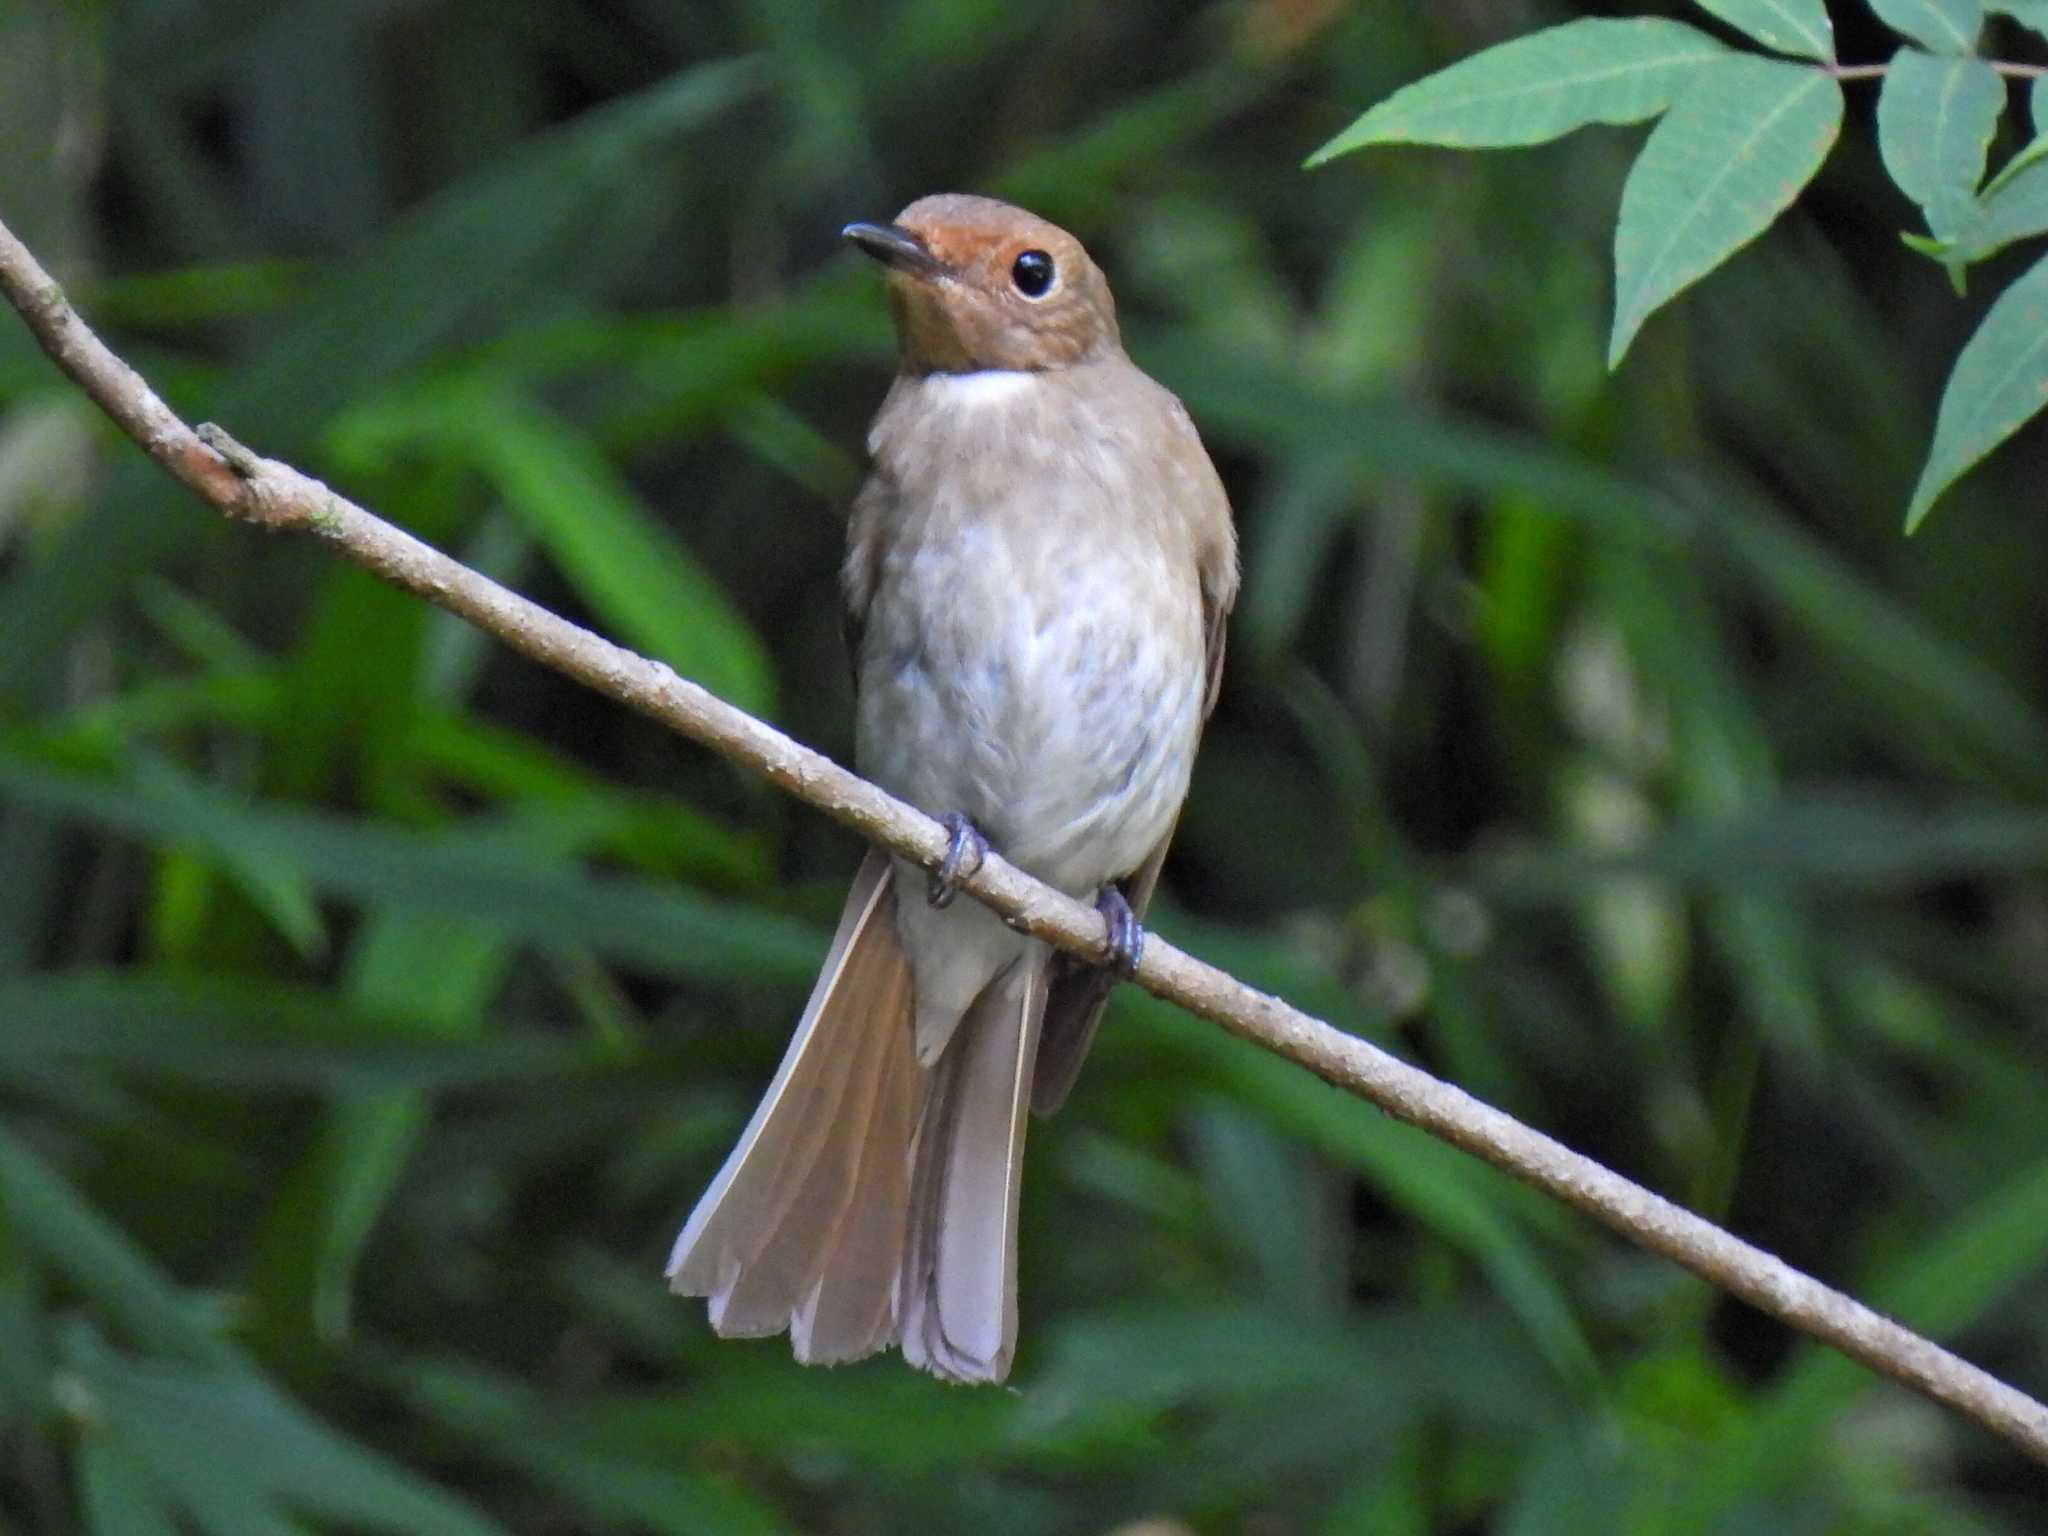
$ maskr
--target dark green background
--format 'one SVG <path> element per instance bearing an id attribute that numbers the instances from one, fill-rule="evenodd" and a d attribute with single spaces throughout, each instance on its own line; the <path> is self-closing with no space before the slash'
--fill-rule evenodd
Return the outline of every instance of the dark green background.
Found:
<path id="1" fill-rule="evenodd" d="M 1173 940 L 1433 1069 L 2040 1391 L 2048 1388 L 2048 657 L 2038 431 L 1999 453 L 1911 543 L 1897 532 L 1947 365 L 2011 265 L 1981 272 L 1967 301 L 1894 238 L 1911 213 L 1876 166 L 1865 86 L 1830 170 L 1785 224 L 1650 325 L 1618 377 L 1604 374 L 1610 220 L 1636 132 L 1598 131 L 1525 154 L 1382 151 L 1306 175 L 1300 157 L 1402 82 L 1574 7 L 1251 0 L 1194 7 L 923 0 L 905 4 L 14 0 L 0 7 L 0 212 L 177 407 L 305 467 L 519 589 L 675 664 L 841 758 L 851 742 L 835 590 L 839 516 L 892 351 L 877 282 L 834 232 L 943 187 L 1009 195 L 1074 228 L 1113 276 L 1134 354 L 1187 399 L 1233 489 L 1248 566 L 1224 692 L 1156 918 Z M 1100 1532 L 1145 1515 L 1252 1533 L 1983 1533 L 2048 1529 L 2040 1468 L 1486 1169 L 1127 989 L 1070 1110 L 1034 1130 L 1024 1212 L 1023 1341 L 1012 1390 L 946 1390 L 887 1358 L 832 1373 L 795 1368 L 783 1342 L 721 1343 L 659 1281 L 665 1249 L 778 1057 L 858 849 L 824 819 L 298 542 L 224 525 L 115 439 L 7 322 L 0 353 L 0 1529 L 120 1532 Z M 1888 35 L 1838 4 L 1844 58 L 1885 58 Z"/>

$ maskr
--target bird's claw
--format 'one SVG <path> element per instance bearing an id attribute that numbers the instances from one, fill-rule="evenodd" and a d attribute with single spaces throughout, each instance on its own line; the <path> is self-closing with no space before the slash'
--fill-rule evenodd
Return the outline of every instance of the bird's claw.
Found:
<path id="1" fill-rule="evenodd" d="M 950 905 L 957 893 L 959 882 L 979 870 L 988 853 L 987 841 L 969 818 L 958 812 L 950 812 L 939 819 L 949 833 L 947 850 L 938 868 L 930 874 L 928 882 L 928 901 L 931 906 L 942 909 Z"/>
<path id="2" fill-rule="evenodd" d="M 1111 883 L 1102 887 L 1095 904 L 1106 925 L 1106 966 L 1125 980 L 1134 979 L 1142 960 L 1145 938 L 1145 930 L 1119 887 Z"/>

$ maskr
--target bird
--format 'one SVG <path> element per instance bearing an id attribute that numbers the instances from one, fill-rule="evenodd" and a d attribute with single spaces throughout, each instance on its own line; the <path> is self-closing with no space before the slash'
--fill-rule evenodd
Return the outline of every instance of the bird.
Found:
<path id="1" fill-rule="evenodd" d="M 769 1089 L 675 1242 L 666 1274 L 675 1293 L 708 1298 L 711 1328 L 727 1338 L 788 1334 L 799 1362 L 836 1365 L 899 1345 L 907 1363 L 953 1383 L 1005 1381 L 1016 1349 L 1018 1202 L 1028 1108 L 1049 1115 L 1067 1098 L 1114 984 L 1141 963 L 1144 914 L 1187 793 L 1198 742 L 1215 702 L 1240 564 L 1228 496 L 1183 404 L 1126 356 L 1107 279 L 1074 235 L 1023 209 L 982 196 L 944 192 L 915 200 L 891 221 L 848 223 L 842 238 L 883 266 L 899 367 L 868 436 L 868 473 L 850 508 L 842 587 L 855 683 L 855 765 L 867 778 L 945 823 L 948 849 L 935 872 L 872 849 L 858 871 L 820 974 Z M 989 851 L 1104 913 L 1107 966 L 1074 961 L 954 894 Z"/>

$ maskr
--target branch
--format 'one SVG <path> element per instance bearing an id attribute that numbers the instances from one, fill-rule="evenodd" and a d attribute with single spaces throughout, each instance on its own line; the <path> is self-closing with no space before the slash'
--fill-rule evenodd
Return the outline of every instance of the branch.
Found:
<path id="1" fill-rule="evenodd" d="M 1824 63 L 1816 66 L 1838 82 L 1882 79 L 1888 76 L 1892 66 L 1888 63 L 1849 65 L 1834 63 Z M 1994 72 L 2004 78 L 2030 80 L 2048 76 L 2048 66 L 2000 60 L 1986 61 Z"/>
<path id="2" fill-rule="evenodd" d="M 671 668 L 618 647 L 497 585 L 287 465 L 252 454 L 217 427 L 189 428 L 91 332 L 28 250 L 0 223 L 0 287 L 46 352 L 120 427 L 181 482 L 224 514 L 269 530 L 308 533 L 392 584 L 462 616 L 509 646 L 747 767 L 873 841 L 928 868 L 938 865 L 948 840 L 940 823 L 678 675 Z M 2048 1407 L 1840 1292 L 1375 1046 L 1315 1019 L 1150 935 L 1136 984 L 1603 1221 L 1615 1231 L 1873 1369 L 2002 1435 L 2037 1460 L 2048 1463 Z M 1015 927 L 1085 960 L 1105 957 L 1104 920 L 1090 908 L 991 855 L 963 886 Z"/>

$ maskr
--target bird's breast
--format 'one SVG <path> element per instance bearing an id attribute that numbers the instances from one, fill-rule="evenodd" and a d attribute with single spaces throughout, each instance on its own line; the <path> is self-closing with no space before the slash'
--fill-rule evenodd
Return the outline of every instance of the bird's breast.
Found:
<path id="1" fill-rule="evenodd" d="M 1132 871 L 1169 830 L 1185 792 L 1199 730 L 1204 666 L 1199 580 L 1189 550 L 1174 544 L 1172 509 L 1154 505 L 1164 489 L 1145 474 L 1145 455 L 1126 451 L 1116 422 L 1062 423 L 1010 386 L 982 381 L 943 401 L 894 454 L 877 456 L 882 505 L 871 505 L 872 581 L 859 654 L 858 748 L 863 771 L 934 815 L 957 809 L 971 816 L 1005 857 L 1078 894 Z"/>

